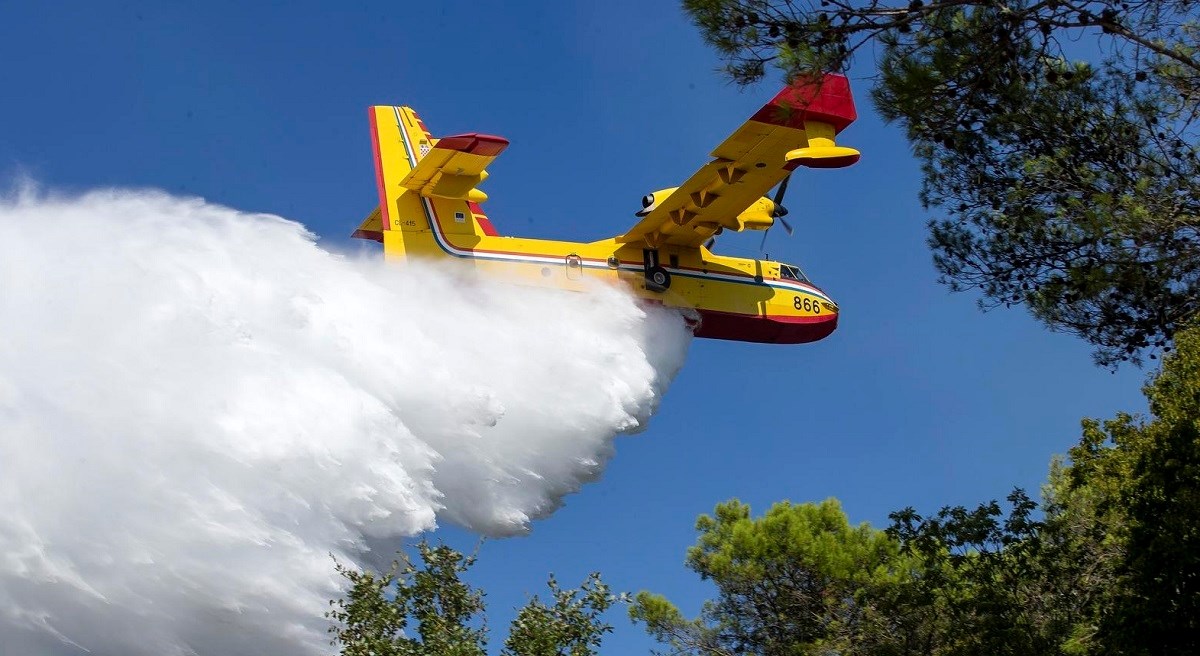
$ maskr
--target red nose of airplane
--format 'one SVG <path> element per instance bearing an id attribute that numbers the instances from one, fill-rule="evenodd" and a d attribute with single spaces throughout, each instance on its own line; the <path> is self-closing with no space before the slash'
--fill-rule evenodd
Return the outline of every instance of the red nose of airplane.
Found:
<path id="1" fill-rule="evenodd" d="M 830 312 L 819 315 L 796 317 L 749 315 L 706 310 L 700 310 L 700 324 L 695 331 L 696 337 L 765 343 L 796 344 L 817 341 L 831 334 L 837 328 L 838 312 Z"/>

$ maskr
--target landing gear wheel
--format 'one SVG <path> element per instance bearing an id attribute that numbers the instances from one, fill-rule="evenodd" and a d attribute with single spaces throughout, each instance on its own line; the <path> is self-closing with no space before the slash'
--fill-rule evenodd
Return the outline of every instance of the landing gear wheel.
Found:
<path id="1" fill-rule="evenodd" d="M 647 271 L 647 278 L 648 286 L 655 291 L 664 291 L 670 287 L 671 281 L 670 274 L 664 269 L 658 266 L 654 266 Z"/>

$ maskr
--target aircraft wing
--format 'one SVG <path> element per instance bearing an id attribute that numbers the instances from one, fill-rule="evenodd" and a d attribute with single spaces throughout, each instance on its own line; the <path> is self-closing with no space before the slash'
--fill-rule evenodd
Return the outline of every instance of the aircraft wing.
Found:
<path id="1" fill-rule="evenodd" d="M 671 193 L 658 192 L 641 221 L 616 240 L 622 244 L 644 240 L 651 249 L 666 244 L 698 246 L 719 230 L 766 229 L 773 223 L 772 204 L 758 201 L 796 167 L 832 168 L 851 165 L 859 159 L 858 151 L 833 144 L 833 137 L 857 118 L 847 79 L 842 75 L 826 74 L 821 80 L 801 79 L 786 88 L 741 126 L 712 152 L 713 159 Z"/>

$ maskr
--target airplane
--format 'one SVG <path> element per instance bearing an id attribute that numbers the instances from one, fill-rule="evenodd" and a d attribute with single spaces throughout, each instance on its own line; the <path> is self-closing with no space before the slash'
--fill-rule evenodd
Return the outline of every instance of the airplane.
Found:
<path id="1" fill-rule="evenodd" d="M 681 185 L 644 195 L 636 215 L 640 220 L 624 234 L 594 242 L 574 242 L 500 236 L 480 205 L 488 196 L 477 188 L 487 176 L 486 168 L 510 143 L 502 137 L 477 133 L 434 138 L 414 110 L 405 106 L 371 106 L 368 112 L 380 204 L 352 235 L 383 243 L 385 258 L 446 258 L 469 264 L 479 271 L 516 276 L 519 283 L 584 291 L 591 280 L 620 281 L 642 299 L 685 311 L 696 337 L 764 343 L 795 344 L 821 340 L 836 330 L 839 306 L 792 264 L 718 255 L 711 251 L 715 237 L 726 231 L 768 230 L 778 219 L 791 234 L 781 201 L 792 172 L 798 168 L 842 168 L 860 160 L 860 151 L 835 144 L 835 136 L 858 118 L 847 78 L 829 73 L 817 78 L 800 78 L 783 89 L 712 152 L 712 159 Z M 778 188 L 773 198 L 764 196 L 773 187 Z"/>

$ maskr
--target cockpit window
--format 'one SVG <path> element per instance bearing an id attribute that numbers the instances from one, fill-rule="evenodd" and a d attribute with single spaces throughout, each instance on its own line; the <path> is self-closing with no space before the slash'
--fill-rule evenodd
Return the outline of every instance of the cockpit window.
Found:
<path id="1" fill-rule="evenodd" d="M 802 282 L 809 282 L 807 278 L 799 268 L 791 265 L 781 264 L 780 267 L 780 274 L 782 279 L 790 279 Z"/>

